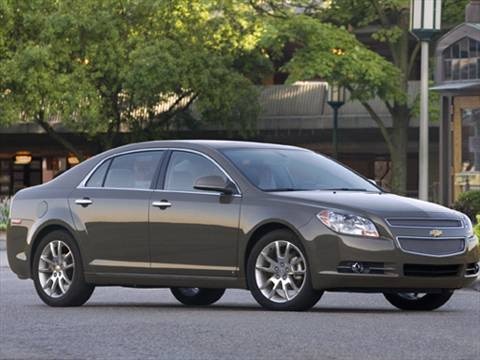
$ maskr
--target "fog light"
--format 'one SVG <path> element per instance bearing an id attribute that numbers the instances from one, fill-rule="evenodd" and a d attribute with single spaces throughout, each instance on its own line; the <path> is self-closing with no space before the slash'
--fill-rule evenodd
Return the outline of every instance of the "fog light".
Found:
<path id="1" fill-rule="evenodd" d="M 362 263 L 356 262 L 354 263 L 353 263 L 351 267 L 352 271 L 352 272 L 357 273 L 363 273 L 364 271 L 364 267 Z"/>
<path id="2" fill-rule="evenodd" d="M 384 263 L 376 262 L 370 262 L 348 261 L 341 261 L 337 267 L 337 271 L 340 273 L 357 274 L 385 274 L 386 267 Z M 390 267 L 389 270 L 393 270 Z"/>

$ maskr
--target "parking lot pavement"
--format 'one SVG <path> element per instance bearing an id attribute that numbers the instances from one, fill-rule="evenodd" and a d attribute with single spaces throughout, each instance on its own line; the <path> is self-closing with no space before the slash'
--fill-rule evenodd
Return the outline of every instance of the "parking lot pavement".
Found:
<path id="1" fill-rule="evenodd" d="M 458 291 L 446 306 L 435 312 L 402 312 L 389 305 L 381 295 L 327 293 L 313 310 L 301 313 L 265 311 L 258 306 L 247 291 L 230 289 L 216 305 L 205 308 L 189 308 L 177 303 L 166 289 L 97 288 L 93 296 L 85 306 L 76 308 L 51 308 L 42 304 L 35 294 L 31 281 L 20 281 L 6 267 L 0 269 L 0 359 L 217 359 L 307 359 L 480 359 L 480 293 L 472 291 Z"/>

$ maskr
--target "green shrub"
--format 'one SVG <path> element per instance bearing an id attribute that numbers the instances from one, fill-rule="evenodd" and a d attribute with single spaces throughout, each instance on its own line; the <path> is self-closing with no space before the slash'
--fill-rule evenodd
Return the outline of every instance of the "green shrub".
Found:
<path id="1" fill-rule="evenodd" d="M 0 197 L 0 231 L 2 231 L 6 230 L 8 220 L 9 216 L 9 208 L 10 202 L 8 198 L 1 199 Z"/>
<path id="2" fill-rule="evenodd" d="M 476 217 L 480 212 L 480 191 L 476 190 L 473 190 L 462 193 L 459 197 L 458 200 L 454 203 L 453 208 L 465 214 L 470 218 L 472 222 L 476 223 L 477 219 Z"/>
<path id="3" fill-rule="evenodd" d="M 480 241 L 480 214 L 477 214 L 476 218 L 476 222 L 477 222 L 475 226 L 474 224 L 474 231 L 475 235 L 479 238 L 479 243 Z"/>

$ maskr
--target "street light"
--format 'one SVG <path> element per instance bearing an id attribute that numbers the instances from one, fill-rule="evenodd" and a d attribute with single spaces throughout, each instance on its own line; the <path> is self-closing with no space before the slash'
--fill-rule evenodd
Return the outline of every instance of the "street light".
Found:
<path id="1" fill-rule="evenodd" d="M 333 127 L 332 136 L 333 152 L 333 156 L 336 160 L 338 157 L 338 140 L 337 136 L 338 124 L 338 112 L 339 108 L 345 104 L 346 94 L 345 88 L 337 83 L 332 83 L 334 84 L 329 84 L 328 88 L 328 92 L 327 103 L 332 107 L 333 111 Z"/>
<path id="2" fill-rule="evenodd" d="M 30 152 L 26 151 L 18 151 L 15 155 L 14 160 L 14 164 L 17 165 L 26 165 L 30 164 L 32 160 L 32 156 Z"/>
<path id="3" fill-rule="evenodd" d="M 429 42 L 435 33 L 439 31 L 441 27 L 441 0 L 411 0 L 410 13 L 410 31 L 421 41 L 421 78 L 420 101 L 419 147 L 419 198 L 423 200 L 428 200 L 428 146 L 429 142 L 428 97 L 428 89 L 429 69 L 428 65 L 429 57 Z"/>

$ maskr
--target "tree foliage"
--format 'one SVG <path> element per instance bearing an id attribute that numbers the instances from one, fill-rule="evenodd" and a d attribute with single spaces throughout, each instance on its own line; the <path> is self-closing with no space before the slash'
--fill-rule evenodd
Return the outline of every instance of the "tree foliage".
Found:
<path id="1" fill-rule="evenodd" d="M 411 119 L 417 114 L 418 97 L 409 96 L 409 82 L 418 59 L 419 45 L 409 31 L 409 0 L 330 0 L 326 1 L 302 0 L 291 1 L 279 0 L 251 0 L 250 2 L 257 11 L 270 19 L 270 34 L 269 42 L 273 44 L 274 54 L 282 54 L 282 46 L 293 45 L 295 50 L 283 68 L 290 76 L 290 81 L 320 78 L 330 82 L 337 82 L 347 87 L 350 91 L 352 98 L 360 101 L 378 126 L 384 138 L 391 156 L 393 174 L 391 188 L 401 194 L 406 194 L 408 131 Z M 450 24 L 460 19 L 459 12 L 463 13 L 464 0 L 461 5 L 446 1 L 444 7 L 443 18 L 448 17 Z M 374 109 L 368 101 L 376 97 L 383 101 L 391 116 L 392 122 L 391 127 Z M 369 47 L 375 42 L 384 44 L 381 54 L 373 52 Z M 371 38 L 370 45 L 365 40 L 365 32 L 369 33 Z M 363 37 L 361 42 L 359 36 L 361 32 Z"/>
<path id="2" fill-rule="evenodd" d="M 37 123 L 71 151 L 76 151 L 52 126 L 52 120 L 59 119 L 66 128 L 97 138 L 106 147 L 118 145 L 120 133 L 126 130 L 146 138 L 156 138 L 164 130 L 176 125 L 180 127 L 185 119 L 195 122 L 220 122 L 229 126 L 241 127 L 255 119 L 258 112 L 255 86 L 248 70 L 236 61 L 240 58 L 257 62 L 263 58 L 257 46 L 262 30 L 250 7 L 241 2 L 228 0 L 221 2 L 176 0 L 156 2 L 147 0 L 73 0 L 68 2 L 49 0 L 1 0 L 0 8 L 0 122 L 4 124 L 21 121 Z M 195 101 L 195 113 L 190 109 Z"/>
<path id="3" fill-rule="evenodd" d="M 404 101 L 404 95 L 393 80 L 401 75 L 397 68 L 378 54 L 368 49 L 356 39 L 354 35 L 343 28 L 339 28 L 331 24 L 320 22 L 308 16 L 298 15 L 286 22 L 276 20 L 276 33 L 272 39 L 273 49 L 277 48 L 276 52 L 280 53 L 281 44 L 290 43 L 296 44 L 295 56 L 282 68 L 289 73 L 289 82 L 319 77 L 329 82 L 336 82 L 349 88 L 352 98 L 363 101 L 367 101 L 376 96 L 392 101 Z"/>

